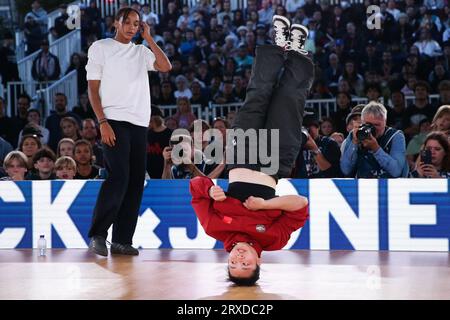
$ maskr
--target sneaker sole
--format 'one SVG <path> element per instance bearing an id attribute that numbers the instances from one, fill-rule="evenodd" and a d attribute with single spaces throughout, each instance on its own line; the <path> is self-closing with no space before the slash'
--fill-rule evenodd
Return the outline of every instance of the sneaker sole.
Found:
<path id="1" fill-rule="evenodd" d="M 291 26 L 291 24 L 289 20 L 289 19 L 283 16 L 278 15 L 274 15 L 272 21 L 273 22 L 278 19 L 284 21 L 290 29 Z"/>
<path id="2" fill-rule="evenodd" d="M 306 37 L 308 37 L 309 33 L 309 30 L 304 26 L 300 24 L 294 24 L 290 26 L 290 29 L 295 28 L 301 29 L 306 33 Z"/>

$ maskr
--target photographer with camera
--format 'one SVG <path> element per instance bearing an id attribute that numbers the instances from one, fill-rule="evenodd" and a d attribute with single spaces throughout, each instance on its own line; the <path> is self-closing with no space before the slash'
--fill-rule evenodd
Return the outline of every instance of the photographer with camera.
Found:
<path id="1" fill-rule="evenodd" d="M 173 134 L 169 142 L 169 146 L 164 148 L 163 152 L 164 164 L 162 179 L 190 179 L 197 176 L 205 176 L 204 172 L 206 168 L 206 163 L 202 154 L 202 163 L 198 164 L 194 164 L 195 153 L 202 153 L 201 151 L 194 148 L 193 146 L 192 137 L 187 135 L 179 135 Z M 172 160 L 172 149 L 180 143 L 180 150 L 177 161 Z"/>
<path id="2" fill-rule="evenodd" d="M 337 178 L 343 176 L 339 167 L 341 154 L 338 143 L 329 137 L 320 134 L 320 122 L 313 116 L 305 116 L 304 121 L 306 127 L 302 127 L 302 138 L 303 144 L 301 150 L 296 160 L 295 169 L 292 174 L 292 177 L 297 178 Z"/>
<path id="3" fill-rule="evenodd" d="M 343 173 L 346 177 L 369 178 L 387 178 L 408 177 L 408 167 L 405 155 L 406 151 L 404 135 L 402 131 L 386 126 L 387 112 L 386 108 L 382 104 L 375 102 L 371 102 L 363 108 L 361 117 L 362 123 L 359 127 L 355 127 L 346 139 L 341 159 L 340 166 Z"/>
<path id="4" fill-rule="evenodd" d="M 439 132 L 431 132 L 426 138 L 421 151 L 415 170 L 411 172 L 410 176 L 414 178 L 450 178 L 450 148 L 449 141 L 445 133 Z"/>

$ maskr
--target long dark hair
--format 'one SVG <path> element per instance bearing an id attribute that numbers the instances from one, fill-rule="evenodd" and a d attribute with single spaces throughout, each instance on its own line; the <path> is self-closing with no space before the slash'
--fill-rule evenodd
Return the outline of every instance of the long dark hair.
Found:
<path id="1" fill-rule="evenodd" d="M 133 12 L 137 14 L 140 20 L 141 18 L 141 17 L 140 13 L 136 10 L 130 7 L 125 7 L 127 8 L 123 8 L 118 11 L 115 16 L 115 20 L 118 21 L 121 19 L 122 17 L 124 22 L 128 17 L 131 12 Z"/>

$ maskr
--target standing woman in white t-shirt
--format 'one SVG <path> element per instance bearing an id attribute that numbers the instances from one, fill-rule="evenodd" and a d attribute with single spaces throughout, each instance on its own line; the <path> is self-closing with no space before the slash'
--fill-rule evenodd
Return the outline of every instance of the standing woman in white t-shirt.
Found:
<path id="1" fill-rule="evenodd" d="M 87 76 L 90 102 L 97 117 L 100 127 L 107 177 L 103 183 L 99 192 L 89 233 L 91 240 L 89 247 L 91 251 L 104 256 L 108 255 L 106 244 L 107 231 L 113 224 L 111 254 L 139 255 L 138 250 L 132 247 L 132 240 L 136 226 L 143 192 L 146 166 L 146 141 L 151 107 L 148 71 L 168 72 L 172 69 L 168 59 L 152 38 L 149 25 L 141 21 L 140 13 L 131 8 L 122 8 L 117 12 L 114 24 L 117 31 L 115 37 L 94 42 L 88 52 Z M 149 48 L 130 42 L 137 33 L 141 32 L 142 37 L 149 44 Z"/>

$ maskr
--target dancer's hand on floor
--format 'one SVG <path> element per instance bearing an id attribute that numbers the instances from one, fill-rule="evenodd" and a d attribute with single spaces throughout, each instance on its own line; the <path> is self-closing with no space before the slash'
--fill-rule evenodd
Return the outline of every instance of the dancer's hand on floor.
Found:
<path id="1" fill-rule="evenodd" d="M 212 186 L 209 191 L 209 194 L 212 199 L 216 201 L 224 201 L 226 198 L 226 196 L 223 190 L 220 186 Z"/>
<path id="2" fill-rule="evenodd" d="M 250 196 L 250 197 L 246 199 L 246 200 L 243 204 L 247 209 L 252 210 L 259 210 L 264 209 L 265 201 L 263 198 L 256 197 Z"/>

